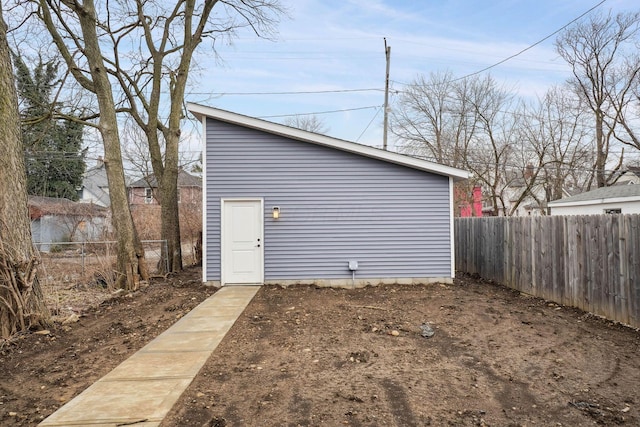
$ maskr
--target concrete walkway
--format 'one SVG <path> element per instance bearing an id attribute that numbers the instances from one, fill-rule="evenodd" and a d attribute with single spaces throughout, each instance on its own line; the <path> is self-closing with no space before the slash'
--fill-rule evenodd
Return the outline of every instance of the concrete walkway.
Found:
<path id="1" fill-rule="evenodd" d="M 109 373 L 43 421 L 39 426 L 105 426 L 132 425 L 139 427 L 158 426 L 193 379 L 257 292 L 260 286 L 236 286 L 222 288 L 191 311 L 171 327 Z"/>

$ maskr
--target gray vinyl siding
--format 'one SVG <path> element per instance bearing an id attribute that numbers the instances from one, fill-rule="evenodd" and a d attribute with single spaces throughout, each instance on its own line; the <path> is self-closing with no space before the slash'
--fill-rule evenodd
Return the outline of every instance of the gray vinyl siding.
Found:
<path id="1" fill-rule="evenodd" d="M 357 278 L 451 277 L 451 255 L 449 177 L 430 173 L 330 148 L 295 140 L 207 118 L 206 140 L 206 280 L 220 280 L 220 202 L 222 198 L 264 198 L 264 280 L 351 279 L 347 261 L 358 260 Z M 271 216 L 272 206 L 280 206 L 281 218 L 275 221 Z"/>

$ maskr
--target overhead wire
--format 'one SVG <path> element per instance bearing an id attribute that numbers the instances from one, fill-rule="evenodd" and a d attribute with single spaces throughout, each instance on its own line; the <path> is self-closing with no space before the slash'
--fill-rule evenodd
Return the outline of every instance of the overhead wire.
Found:
<path id="1" fill-rule="evenodd" d="M 549 39 L 593 11 L 609 0 L 601 0 L 600 2 L 558 29 L 534 43 L 514 54 L 482 69 L 452 80 L 452 82 L 463 80 L 469 77 L 479 74 L 496 67 L 512 59 L 517 57 Z M 394 82 L 405 85 L 409 85 L 409 84 L 397 81 Z"/>
<path id="2" fill-rule="evenodd" d="M 334 89 L 311 91 L 291 91 L 249 92 L 190 92 L 190 95 L 232 96 L 249 96 L 272 95 L 301 95 L 320 94 L 343 93 L 366 92 L 380 92 L 385 90 L 380 88 L 358 88 L 356 89 Z M 605 3 L 608 0 L 601 0 L 601 1 L 580 15 L 550 34 L 512 55 L 480 70 L 474 72 L 452 80 L 452 82 L 458 81 L 479 74 L 496 67 L 512 59 L 521 55 L 536 46 L 544 42 Z M 356 141 L 359 140 L 368 129 L 379 114 L 381 106 L 367 106 L 361 107 L 314 112 L 285 114 L 262 116 L 258 117 L 264 119 L 290 117 L 298 115 L 306 115 L 329 114 L 370 109 L 376 108 L 376 112 Z M 394 93 L 399 94 L 406 93 L 406 91 L 398 90 L 394 90 Z M 394 82 L 403 85 L 411 85 L 409 84 L 394 80 Z M 518 114 L 517 112 L 505 112 L 507 114 Z"/>
<path id="3" fill-rule="evenodd" d="M 318 94 L 341 93 L 366 92 L 373 91 L 384 91 L 384 88 L 365 88 L 361 89 L 341 89 L 325 90 L 303 91 L 259 92 L 189 92 L 188 95 L 202 95 L 223 96 L 264 95 L 287 95 L 310 94 Z"/>
<path id="4" fill-rule="evenodd" d="M 371 125 L 379 114 L 382 109 L 382 107 L 381 105 L 376 111 L 374 115 L 370 121 L 358 137 L 355 141 L 356 142 L 358 142 L 366 132 Z"/>
<path id="5" fill-rule="evenodd" d="M 488 70 L 496 67 L 524 53 L 547 40 L 604 4 L 608 0 L 602 0 L 580 15 L 546 36 L 516 53 L 504 59 L 482 69 L 457 78 L 452 79 L 451 82 L 459 81 L 482 73 Z M 371 91 L 383 91 L 383 89 L 375 88 L 368 88 L 364 89 L 339 89 L 335 90 L 301 91 L 269 92 L 234 92 L 204 93 L 192 92 L 191 94 L 198 95 L 227 96 L 231 95 L 235 96 L 250 95 L 286 95 L 309 94 L 338 93 L 360 92 Z M 360 107 L 360 108 L 304 113 L 262 116 L 258 118 L 272 118 L 289 117 L 297 115 L 311 115 L 337 113 L 347 111 L 352 111 L 378 107 Z M 394 80 L 393 79 L 393 82 L 404 85 L 412 85 Z M 395 90 L 396 94 L 406 93 L 405 91 Z M 366 132 L 371 123 L 370 122 L 365 129 Z M 504 112 L 508 114 L 516 114 L 509 112 Z M 378 111 L 374 118 L 378 115 Z"/>
<path id="6" fill-rule="evenodd" d="M 368 92 L 374 91 L 380 92 L 385 90 L 381 88 L 360 88 L 356 89 L 335 89 L 311 91 L 279 91 L 257 92 L 190 92 L 191 95 L 230 96 L 249 96 L 272 95 L 301 95 L 318 94 L 341 93 Z M 550 34 L 541 39 L 518 52 L 500 61 L 475 72 L 454 79 L 450 82 L 458 81 L 476 75 L 500 65 L 520 55 L 547 40 L 567 27 L 591 12 L 606 2 L 608 0 L 601 0 L 599 3 Z M 290 117 L 298 115 L 305 115 L 328 114 L 376 108 L 379 106 L 357 107 L 356 108 L 302 113 L 286 114 L 262 116 L 258 118 L 275 118 Z M 403 85 L 411 85 L 410 83 L 406 83 L 395 80 L 391 81 Z M 400 94 L 405 91 L 395 90 L 395 94 Z M 366 132 L 371 123 L 369 123 L 365 129 Z M 373 119 L 379 114 L 377 112 Z"/>

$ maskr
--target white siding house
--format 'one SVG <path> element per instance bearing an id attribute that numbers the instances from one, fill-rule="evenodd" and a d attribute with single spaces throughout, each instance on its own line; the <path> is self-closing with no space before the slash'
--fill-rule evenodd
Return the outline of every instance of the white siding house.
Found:
<path id="1" fill-rule="evenodd" d="M 81 187 L 78 192 L 79 199 L 78 201 L 82 203 L 92 203 L 104 207 L 110 207 L 110 201 L 107 176 L 105 164 L 101 157 L 100 157 L 97 162 L 96 166 L 86 170 L 83 176 L 83 181 Z"/>
<path id="2" fill-rule="evenodd" d="M 617 213 L 624 214 L 635 214 L 640 213 L 640 185 L 631 184 L 629 185 L 619 185 L 601 188 L 551 202 L 549 204 L 551 211 L 551 215 L 568 215 L 613 214 Z"/>
<path id="3" fill-rule="evenodd" d="M 438 164 L 201 105 L 189 104 L 188 109 L 202 122 L 204 130 L 203 177 L 203 281 L 216 285 L 239 284 L 289 284 L 308 283 L 324 286 L 362 286 L 381 283 L 451 282 L 454 276 L 453 243 L 453 181 L 468 178 L 468 172 Z"/>
<path id="4" fill-rule="evenodd" d="M 629 167 L 623 172 L 622 172 L 620 177 L 616 180 L 616 185 L 629 185 L 640 184 L 640 167 Z"/>

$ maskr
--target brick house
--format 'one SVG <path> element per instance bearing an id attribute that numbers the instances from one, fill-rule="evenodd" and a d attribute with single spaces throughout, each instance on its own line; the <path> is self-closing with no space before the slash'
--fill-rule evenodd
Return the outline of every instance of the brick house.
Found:
<path id="1" fill-rule="evenodd" d="M 181 238 L 184 245 L 182 254 L 187 256 L 187 262 L 191 262 L 188 257 L 190 253 L 196 261 L 198 257 L 194 248 L 199 240 L 202 228 L 202 179 L 181 169 L 178 176 L 178 193 L 179 215 Z M 128 190 L 129 200 L 135 225 L 141 239 L 146 240 L 157 240 L 161 238 L 161 208 L 158 198 L 158 184 L 153 174 L 136 181 L 129 185 Z"/>
<path id="2" fill-rule="evenodd" d="M 132 206 L 141 205 L 159 205 L 158 198 L 158 184 L 155 175 L 151 174 L 136 181 L 129 185 L 129 201 Z M 190 174 L 181 169 L 178 175 L 178 203 L 198 204 L 202 202 L 202 178 Z"/>

